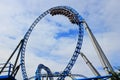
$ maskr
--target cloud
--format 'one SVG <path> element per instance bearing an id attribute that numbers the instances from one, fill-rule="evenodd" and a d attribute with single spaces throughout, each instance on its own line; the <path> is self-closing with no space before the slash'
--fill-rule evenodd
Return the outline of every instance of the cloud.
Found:
<path id="1" fill-rule="evenodd" d="M 70 1 L 63 1 L 59 0 L 53 1 L 43 0 L 39 1 L 37 0 L 33 1 L 31 0 L 19 1 L 13 0 L 11 1 L 5 0 L 0 2 L 0 33 L 0 55 L 5 55 L 0 57 L 0 61 L 5 61 L 9 57 L 11 52 L 13 51 L 17 44 L 23 37 L 25 33 L 34 20 L 43 12 L 55 6 L 66 5 L 71 7 L 78 11 L 87 22 L 104 51 L 113 66 L 120 65 L 118 61 L 116 60 L 119 60 L 119 52 L 120 48 L 119 39 L 120 41 L 119 35 L 120 15 L 119 17 L 120 12 L 119 7 L 119 0 L 109 0 L 109 2 L 105 0 L 97 1 L 93 0 L 89 1 L 82 0 Z M 70 59 L 74 51 L 75 45 L 76 47 L 77 37 L 76 33 L 71 35 L 71 31 L 72 33 L 76 30 L 78 26 L 71 24 L 67 18 L 63 16 L 53 16 L 47 15 L 46 17 L 39 22 L 33 31 L 28 42 L 26 53 L 26 64 L 28 73 L 31 77 L 34 73 L 36 69 L 38 64 L 42 63 L 49 67 L 53 71 L 61 71 L 65 68 L 66 64 Z M 101 74 L 105 74 L 103 70 L 101 70 L 101 66 L 98 58 L 96 53 L 86 32 L 85 33 L 82 49 L 82 52 L 88 57 L 95 67 L 99 70 Z M 72 72 L 75 73 L 79 73 L 84 74 L 88 76 L 93 76 L 93 75 L 80 56 L 79 57 L 77 62 L 73 68 Z M 20 80 L 21 75 L 20 77 L 21 72 L 20 71 L 18 76 Z"/>

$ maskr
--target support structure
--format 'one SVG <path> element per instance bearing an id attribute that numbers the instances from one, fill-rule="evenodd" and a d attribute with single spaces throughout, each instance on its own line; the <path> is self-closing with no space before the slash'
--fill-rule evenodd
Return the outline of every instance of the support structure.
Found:
<path id="1" fill-rule="evenodd" d="M 82 52 L 80 54 L 88 66 L 95 76 L 102 76 L 100 74 L 95 68 L 92 64 Z"/>
<path id="2" fill-rule="evenodd" d="M 18 63 L 19 56 L 20 58 L 20 53 L 23 43 L 23 39 L 22 39 L 13 52 L 6 62 L 3 66 L 2 68 L 1 66 L 0 75 L 4 72 L 9 72 L 8 73 L 8 75 L 4 76 L 0 76 L 0 80 L 15 80 L 15 77 L 20 67 L 20 64 L 16 64 Z M 13 60 L 13 57 L 17 51 L 18 49 L 18 53 L 15 59 L 15 60 L 14 64 L 11 64 L 10 61 L 12 58 Z M 4 68 L 9 68 L 9 70 L 5 71 L 4 70 L 6 69 Z M 8 64 L 9 66 L 7 66 Z M 9 65 L 9 64 L 10 64 L 10 65 Z"/>
<path id="3" fill-rule="evenodd" d="M 74 74 L 74 75 L 70 73 L 79 55 L 80 54 L 82 54 L 81 55 L 89 67 L 92 71 L 97 77 L 90 78 L 80 79 L 74 79 L 77 80 L 94 80 L 103 79 L 107 79 L 111 77 L 113 77 L 112 80 L 120 80 L 120 79 L 116 73 L 114 71 L 110 63 L 104 53 L 102 49 L 96 39 L 89 27 L 82 17 L 79 14 L 79 13 L 72 8 L 67 6 L 59 6 L 51 8 L 43 13 L 38 17 L 37 17 L 28 30 L 21 41 L 20 42 L 16 48 L 6 62 L 0 71 L 0 76 L 14 55 L 17 50 L 19 50 L 16 58 L 14 63 L 12 67 L 12 72 L 11 70 L 11 66 L 10 64 L 10 69 L 8 71 L 8 76 L 4 76 L 0 77 L 0 80 L 15 80 L 15 77 L 21 65 L 22 77 L 23 75 L 23 80 L 30 80 L 30 79 L 27 74 L 25 63 L 25 53 L 28 40 L 34 28 L 40 20 L 46 16 L 48 14 L 53 15 L 51 16 L 59 15 L 63 15 L 68 18 L 71 23 L 77 25 L 78 27 L 78 39 L 75 50 L 70 60 L 63 71 L 59 74 L 52 74 L 52 73 L 49 68 L 41 64 L 39 65 L 37 70 L 36 73 L 35 79 L 37 80 L 41 80 L 41 77 L 46 77 L 46 79 L 54 80 L 53 79 L 53 77 L 57 77 L 57 80 L 64 80 L 66 76 L 68 76 L 72 78 L 75 76 L 82 76 L 77 74 Z M 83 53 L 80 53 L 80 51 L 82 46 L 84 30 L 84 26 L 86 31 L 87 31 L 90 38 L 93 44 L 99 58 L 104 70 L 105 70 L 108 75 L 109 76 L 101 76 L 97 70 L 96 70 L 92 64 Z M 42 75 L 41 73 L 41 69 L 44 69 L 47 73 L 47 75 Z M 20 63 L 18 66 L 17 63 L 20 55 L 21 55 L 20 62 Z M 83 74 L 82 77 L 84 77 Z M 4 79 L 1 79 L 2 78 Z"/>
<path id="4" fill-rule="evenodd" d="M 36 79 L 34 80 L 41 80 L 42 75 L 41 70 L 43 69 L 47 72 L 47 76 L 45 77 L 49 77 L 50 80 L 53 80 L 52 73 L 50 69 L 44 65 L 43 64 L 39 64 L 37 69 L 36 72 Z M 50 74 L 51 76 L 52 77 L 49 76 Z"/>
<path id="5" fill-rule="evenodd" d="M 93 44 L 98 56 L 100 60 L 104 70 L 105 70 L 107 74 L 110 74 L 110 72 L 114 72 L 114 71 L 110 63 L 104 53 L 102 49 L 97 41 L 89 27 L 85 21 L 83 21 L 84 25 L 85 28 L 88 33 L 89 36 Z"/>
<path id="6" fill-rule="evenodd" d="M 27 75 L 25 64 L 25 52 L 27 43 L 31 33 L 34 28 L 40 20 L 48 14 L 51 14 L 52 16 L 57 15 L 63 15 L 67 17 L 70 21 L 73 25 L 74 24 L 78 25 L 79 29 L 78 27 L 78 31 L 79 31 L 77 44 L 74 52 L 69 62 L 65 68 L 62 73 L 63 76 L 58 77 L 57 80 L 64 80 L 65 77 L 69 74 L 75 63 L 78 57 L 82 46 L 83 36 L 83 31 L 84 31 L 82 22 L 83 18 L 79 15 L 79 13 L 72 8 L 67 6 L 58 6 L 56 7 L 50 8 L 50 9 L 46 11 L 37 18 L 35 20 L 26 33 L 23 39 L 24 39 L 24 40 L 20 53 L 21 51 L 21 65 L 22 63 L 21 67 L 23 78 L 23 80 L 27 80 L 29 79 Z"/>

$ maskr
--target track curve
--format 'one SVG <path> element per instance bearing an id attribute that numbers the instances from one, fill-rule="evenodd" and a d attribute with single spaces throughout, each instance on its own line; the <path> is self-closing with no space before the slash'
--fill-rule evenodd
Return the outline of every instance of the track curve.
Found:
<path id="1" fill-rule="evenodd" d="M 47 73 L 47 75 L 52 75 L 52 73 L 50 69 L 44 65 L 43 64 L 39 64 L 37 69 L 36 72 L 36 79 L 34 80 L 41 80 L 41 70 L 44 69 Z M 50 80 L 53 80 L 53 77 L 49 77 Z"/>
<path id="2" fill-rule="evenodd" d="M 83 23 L 82 25 L 83 18 L 79 15 L 77 11 L 76 12 L 73 8 L 66 6 L 56 6 L 58 7 L 54 7 L 48 10 L 43 13 L 37 18 L 36 19 L 32 24 L 26 33 L 23 39 L 24 39 L 23 44 L 21 50 L 21 68 L 22 72 L 23 80 L 29 80 L 27 74 L 25 64 L 25 51 L 28 40 L 32 31 L 39 21 L 48 14 L 51 14 L 52 16 L 57 15 L 63 15 L 69 18 L 70 22 L 73 24 L 75 24 L 79 26 L 79 30 L 78 41 L 74 52 L 72 57 L 71 58 L 71 59 L 65 69 L 63 70 L 62 75 L 65 75 L 60 77 L 56 80 L 65 80 L 63 79 L 67 76 L 74 65 L 77 59 L 80 52 L 81 46 L 82 46 L 83 36 L 83 31 L 84 33 L 83 27 Z"/>

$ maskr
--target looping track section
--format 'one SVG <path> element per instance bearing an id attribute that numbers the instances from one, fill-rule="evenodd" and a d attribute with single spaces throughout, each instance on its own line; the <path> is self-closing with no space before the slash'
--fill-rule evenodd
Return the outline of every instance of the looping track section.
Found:
<path id="1" fill-rule="evenodd" d="M 83 27 L 83 23 L 82 25 L 83 18 L 79 15 L 77 11 L 76 12 L 73 8 L 66 6 L 56 6 L 58 7 L 54 7 L 48 10 L 43 13 L 37 18 L 36 19 L 32 24 L 26 33 L 23 40 L 24 40 L 23 43 L 21 51 L 21 65 L 22 63 L 21 67 L 23 78 L 23 80 L 29 80 L 27 74 L 25 64 L 25 51 L 28 40 L 32 31 L 39 21 L 43 18 L 48 14 L 51 14 L 52 16 L 59 15 L 63 15 L 67 17 L 68 17 L 68 18 L 72 24 L 74 24 L 78 25 L 79 29 L 78 39 L 76 47 L 72 57 L 71 58 L 68 64 L 65 68 L 62 73 L 63 76 L 58 77 L 58 79 L 56 80 L 64 80 L 64 79 L 70 72 L 70 71 L 74 65 L 79 55 L 82 44 L 83 38 L 83 31 L 84 33 Z"/>
<path id="2" fill-rule="evenodd" d="M 34 80 L 41 80 L 41 70 L 44 69 L 47 73 L 48 75 L 52 75 L 52 73 L 50 69 L 44 65 L 43 64 L 39 64 L 37 69 L 36 72 L 36 79 Z M 53 77 L 49 77 L 50 80 L 53 80 Z"/>

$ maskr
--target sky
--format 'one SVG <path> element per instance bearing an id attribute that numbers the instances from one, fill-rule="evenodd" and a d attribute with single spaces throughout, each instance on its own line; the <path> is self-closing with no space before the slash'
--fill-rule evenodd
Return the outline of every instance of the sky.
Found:
<path id="1" fill-rule="evenodd" d="M 120 56 L 119 51 L 120 53 L 120 39 L 119 35 L 120 31 L 120 11 L 119 6 L 120 0 L 99 0 L 101 1 L 95 0 L 44 0 L 1 0 L 0 3 L 0 63 L 4 63 L 8 58 L 11 54 L 17 45 L 24 36 L 30 26 L 38 16 L 47 10 L 53 7 L 58 6 L 69 6 L 76 10 L 85 20 L 88 24 L 107 57 L 114 69 L 119 66 L 120 66 L 119 58 Z M 62 15 L 52 16 L 49 14 L 43 18 L 37 25 L 34 29 L 32 33 L 28 42 L 25 55 L 26 67 L 28 77 L 34 76 L 38 65 L 43 64 L 49 67 L 53 73 L 55 72 L 59 72 L 63 71 L 70 59 L 74 51 L 76 44 L 78 36 L 78 26 L 70 23 L 68 19 Z M 105 75 L 104 71 L 97 55 L 86 31 L 84 29 L 84 35 L 82 47 L 81 51 L 85 54 L 92 63 L 100 73 L 101 75 Z M 79 56 L 76 62 L 76 63 L 71 71 L 72 73 L 81 74 L 90 77 L 94 76 L 90 69 L 88 67 L 80 56 Z M 22 79 L 21 70 L 20 70 L 16 78 L 20 80 Z M 15 61 L 13 59 L 11 62 Z"/>

